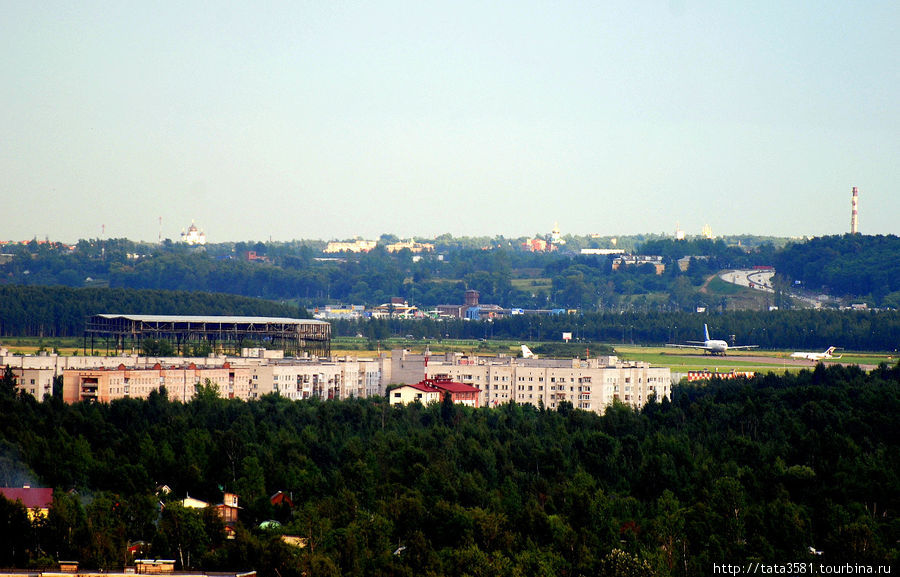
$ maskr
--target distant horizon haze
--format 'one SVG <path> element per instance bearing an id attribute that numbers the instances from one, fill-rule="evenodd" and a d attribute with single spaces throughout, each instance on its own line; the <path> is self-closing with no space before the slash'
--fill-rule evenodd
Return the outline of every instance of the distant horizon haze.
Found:
<path id="1" fill-rule="evenodd" d="M 864 234 L 900 233 L 900 35 L 900 2 L 880 1 L 725 3 L 689 0 L 643 3 L 615 0 L 599 3 L 500 2 L 408 3 L 382 0 L 366 3 L 273 2 L 264 7 L 241 1 L 222 6 L 190 0 L 140 4 L 47 2 L 8 2 L 0 10 L 0 127 L 0 203 L 5 213 L 0 239 L 125 237 L 154 243 L 161 236 L 175 240 L 193 219 L 211 241 L 373 238 L 387 231 L 400 237 L 483 236 L 486 230 L 513 237 L 548 233 L 557 221 L 563 234 L 674 234 L 676 226 L 693 236 L 708 224 L 714 235 L 815 236 L 849 233 L 851 186 L 859 187 L 859 231 Z"/>
<path id="2" fill-rule="evenodd" d="M 377 241 L 383 236 L 393 236 L 402 241 L 415 240 L 423 242 L 433 241 L 447 232 L 434 235 L 416 235 L 402 236 L 389 231 L 367 236 L 361 235 L 327 238 L 302 237 L 286 239 L 239 238 L 227 239 L 210 239 L 207 234 L 207 244 L 232 243 L 284 243 L 308 241 L 323 242 L 337 242 L 352 241 L 356 239 Z M 112 236 L 108 234 L 104 236 L 86 236 L 72 239 L 55 238 L 49 235 L 33 236 L 26 238 L 0 238 L 0 243 L 22 243 L 34 241 L 47 241 L 73 245 L 81 241 L 98 241 L 120 239 L 146 244 L 158 244 L 158 239 L 139 239 L 126 236 Z M 715 234 L 714 230 L 713 239 L 743 237 L 786 239 L 810 239 L 823 236 L 838 236 L 851 233 L 848 231 L 824 235 L 779 235 L 748 233 L 729 233 Z M 494 234 L 450 235 L 455 239 L 472 238 L 495 239 L 502 238 L 512 240 L 527 238 L 537 238 L 548 239 L 550 230 L 519 234 Z M 674 231 L 646 231 L 626 234 L 600 234 L 598 239 L 623 239 L 635 237 L 674 238 Z M 162 236 L 162 242 L 170 241 L 176 244 L 181 244 L 181 231 L 175 236 Z M 567 233 L 563 231 L 561 237 L 589 237 L 598 233 Z M 898 236 L 897 233 L 858 233 L 863 236 Z M 686 232 L 686 239 L 691 240 L 703 239 L 703 234 Z M 196 222 L 201 231 L 206 231 Z"/>

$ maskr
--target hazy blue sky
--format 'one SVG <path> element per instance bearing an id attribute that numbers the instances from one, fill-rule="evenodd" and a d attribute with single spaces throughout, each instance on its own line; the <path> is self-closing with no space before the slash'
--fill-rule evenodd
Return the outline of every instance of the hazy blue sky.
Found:
<path id="1" fill-rule="evenodd" d="M 717 234 L 815 235 L 847 232 L 852 184 L 860 188 L 860 230 L 865 233 L 900 234 L 900 4 L 896 0 L 817 2 L 770 1 L 410 2 L 105 2 L 0 2 L 0 239 L 44 238 L 70 241 L 101 236 L 156 240 L 161 216 L 163 237 L 175 238 L 194 218 L 212 241 L 431 235 L 523 235 L 549 231 L 557 220 L 563 234 L 673 232 L 676 226 L 696 235 L 707 222 Z"/>

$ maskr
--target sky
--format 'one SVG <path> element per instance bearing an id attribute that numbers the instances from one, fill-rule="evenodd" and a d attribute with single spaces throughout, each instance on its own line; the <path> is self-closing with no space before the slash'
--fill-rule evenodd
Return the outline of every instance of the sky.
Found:
<path id="1" fill-rule="evenodd" d="M 699 233 L 707 223 L 714 233 L 786 236 L 841 234 L 849 230 L 851 186 L 859 187 L 860 233 L 900 234 L 900 4 L 894 0 L 705 2 L 682 0 L 389 2 L 385 1 L 192 2 L 48 1 L 0 3 L 0 240 L 51 239 L 71 242 L 86 238 L 175 239 L 194 220 L 211 241 L 375 238 L 384 233 L 402 237 L 546 235 L 557 222 L 563 234 Z"/>

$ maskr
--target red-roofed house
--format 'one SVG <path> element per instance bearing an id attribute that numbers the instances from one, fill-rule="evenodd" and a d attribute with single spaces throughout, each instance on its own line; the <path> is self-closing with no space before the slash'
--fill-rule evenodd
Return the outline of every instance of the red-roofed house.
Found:
<path id="1" fill-rule="evenodd" d="M 438 379 L 425 379 L 419 383 L 402 386 L 391 390 L 389 400 L 390 404 L 405 404 L 417 401 L 426 405 L 432 402 L 440 402 L 445 393 L 449 393 L 453 402 L 475 407 L 479 407 L 479 398 L 480 390 L 476 387 L 452 381 L 448 379 L 436 378 Z"/>
<path id="2" fill-rule="evenodd" d="M 390 404 L 408 404 L 417 401 L 425 405 L 434 402 L 439 402 L 441 398 L 439 390 L 417 383 L 415 384 L 404 385 L 391 390 L 389 400 Z"/>
<path id="3" fill-rule="evenodd" d="M 270 497 L 270 503 L 275 506 L 283 504 L 290 508 L 294 508 L 294 504 L 290 496 L 282 491 L 278 490 L 275 494 Z"/>
<path id="4" fill-rule="evenodd" d="M 452 381 L 448 379 L 436 378 L 423 380 L 421 384 L 426 384 L 440 391 L 442 399 L 445 392 L 449 393 L 453 402 L 468 406 L 479 407 L 479 399 L 480 389 L 471 385 Z"/>
<path id="5" fill-rule="evenodd" d="M 49 512 L 49 508 L 52 502 L 53 488 L 33 488 L 26 485 L 22 488 L 0 487 L 0 493 L 8 500 L 14 502 L 19 501 L 25 506 L 28 512 L 29 519 L 33 520 L 38 516 L 46 518 Z"/>

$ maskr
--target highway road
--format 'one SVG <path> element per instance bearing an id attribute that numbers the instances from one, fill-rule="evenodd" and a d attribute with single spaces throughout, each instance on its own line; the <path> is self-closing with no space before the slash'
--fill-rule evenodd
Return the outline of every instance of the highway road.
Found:
<path id="1" fill-rule="evenodd" d="M 772 278 L 775 274 L 775 270 L 748 270 L 739 269 L 721 272 L 719 276 L 724 281 L 766 292 L 774 293 L 774 289 L 772 285 Z"/>
<path id="2" fill-rule="evenodd" d="M 774 293 L 774 288 L 772 284 L 772 278 L 775 274 L 775 270 L 737 269 L 720 272 L 719 276 L 722 280 L 731 283 L 770 293 Z M 818 308 L 822 306 L 822 302 L 820 299 L 791 293 L 792 298 L 797 299 L 814 308 Z"/>

